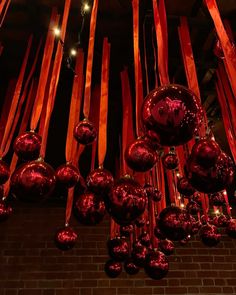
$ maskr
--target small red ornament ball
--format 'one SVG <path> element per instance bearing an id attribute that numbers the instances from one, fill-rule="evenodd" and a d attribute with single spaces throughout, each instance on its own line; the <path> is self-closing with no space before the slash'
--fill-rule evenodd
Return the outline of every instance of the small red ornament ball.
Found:
<path id="1" fill-rule="evenodd" d="M 236 239 L 236 219 L 230 219 L 230 221 L 226 229 L 226 234 L 227 232 L 228 236 L 234 239 Z"/>
<path id="2" fill-rule="evenodd" d="M 131 178 L 127 176 L 127 177 L 122 178 L 115 184 L 110 193 L 107 197 L 106 204 L 108 211 L 117 223 L 121 225 L 125 225 L 130 224 L 142 215 L 145 209 L 147 199 L 146 194 L 144 190 L 139 183 L 138 183 Z"/>
<path id="3" fill-rule="evenodd" d="M 193 201 L 190 201 L 186 206 L 186 208 L 187 212 L 194 215 L 198 213 L 200 210 L 200 206 L 197 202 Z"/>
<path id="4" fill-rule="evenodd" d="M 140 243 L 141 244 L 144 246 L 149 247 L 151 244 L 151 239 L 149 233 L 145 232 L 144 232 L 140 234 L 138 238 L 138 240 Z"/>
<path id="5" fill-rule="evenodd" d="M 131 258 L 129 259 L 126 261 L 125 260 L 124 267 L 124 268 L 127 274 L 132 275 L 134 275 L 138 273 L 140 269 L 139 268 L 133 261 Z"/>
<path id="6" fill-rule="evenodd" d="M 200 231 L 200 237 L 202 241 L 206 246 L 213 247 L 217 245 L 220 242 L 221 236 L 216 226 L 208 224 L 207 224 L 203 226 L 202 227 Z"/>
<path id="7" fill-rule="evenodd" d="M 136 265 L 140 267 L 144 267 L 146 260 L 146 259 L 148 252 L 148 248 L 142 245 L 141 243 L 137 242 L 133 247 L 133 249 L 131 255 L 133 260 Z"/>
<path id="8" fill-rule="evenodd" d="M 105 272 L 106 273 L 108 277 L 112 278 L 116 278 L 117 277 L 121 274 L 122 270 L 122 264 L 119 262 L 111 260 L 107 261 L 104 268 Z"/>
<path id="9" fill-rule="evenodd" d="M 35 160 L 39 157 L 42 139 L 40 135 L 32 131 L 28 132 L 26 132 L 21 135 L 20 135 L 15 139 L 13 148 L 18 157 L 23 160 L 30 161 Z"/>
<path id="10" fill-rule="evenodd" d="M 162 159 L 164 167 L 169 170 L 173 170 L 177 168 L 179 163 L 177 155 L 173 153 L 169 153 L 165 155 L 164 155 Z"/>
<path id="11" fill-rule="evenodd" d="M 153 251 L 147 255 L 145 266 L 145 271 L 149 277 L 155 280 L 159 280 L 163 278 L 168 274 L 169 268 L 169 263 L 167 258 L 164 253 L 163 253 L 159 251 Z"/>
<path id="12" fill-rule="evenodd" d="M 87 145 L 91 144 L 96 140 L 97 136 L 97 131 L 93 124 L 89 121 L 86 119 L 84 119 L 84 120 L 80 122 L 75 126 L 74 131 L 74 136 L 75 138 L 78 142 L 79 143 L 83 145 Z"/>
<path id="13" fill-rule="evenodd" d="M 115 238 L 108 240 L 107 245 L 108 251 L 111 258 L 116 261 L 125 261 L 129 256 L 129 246 L 127 242 L 126 242 L 124 238 L 116 237 Z"/>
<path id="14" fill-rule="evenodd" d="M 157 160 L 158 157 L 156 152 L 150 143 L 151 142 L 144 139 L 137 139 L 126 148 L 125 155 L 125 159 L 128 166 L 135 171 L 140 172 L 145 172 L 149 170 L 156 164 Z"/>
<path id="15" fill-rule="evenodd" d="M 179 178 L 177 182 L 177 190 L 178 190 L 180 194 L 184 195 L 185 197 L 189 197 L 193 195 L 196 191 L 193 187 L 189 182 L 187 178 L 183 177 L 181 178 Z"/>
<path id="16" fill-rule="evenodd" d="M 10 176 L 10 168 L 8 164 L 1 159 L 0 160 L 0 185 L 4 184 L 5 183 L 6 183 Z"/>
<path id="17" fill-rule="evenodd" d="M 153 138 L 163 146 L 176 146 L 187 143 L 191 139 L 193 138 L 195 132 L 201 123 L 202 117 L 202 109 L 200 105 L 199 100 L 193 92 L 183 86 L 173 84 L 160 87 L 150 92 L 144 101 L 141 114 L 142 122 L 149 137 Z"/>
<path id="18" fill-rule="evenodd" d="M 155 187 L 151 185 L 147 184 L 144 186 L 145 192 L 146 190 L 147 197 L 155 202 L 157 202 L 161 201 L 162 195 L 160 191 Z"/>
<path id="19" fill-rule="evenodd" d="M 128 225 L 120 226 L 120 235 L 123 237 L 129 237 L 133 232 L 134 228 L 132 224 Z"/>
<path id="20" fill-rule="evenodd" d="M 12 207 L 7 204 L 6 203 L 5 201 L 1 200 L 0 203 L 0 222 L 7 220 L 12 213 Z"/>
<path id="21" fill-rule="evenodd" d="M 174 252 L 174 244 L 171 240 L 165 239 L 166 240 L 161 240 L 159 243 L 159 247 L 162 252 L 166 255 L 168 256 L 173 254 Z"/>
<path id="22" fill-rule="evenodd" d="M 140 228 L 144 227 L 146 223 L 146 219 L 142 217 L 140 217 L 135 220 L 135 225 L 139 228 Z"/>
<path id="23" fill-rule="evenodd" d="M 104 194 L 108 194 L 111 190 L 114 184 L 114 179 L 111 173 L 107 170 L 102 168 L 98 168 L 89 173 L 89 174 L 87 177 L 86 182 L 88 189 L 96 194 L 100 195 Z"/>
<path id="24" fill-rule="evenodd" d="M 59 249 L 64 251 L 72 249 L 75 245 L 78 237 L 76 232 L 71 228 L 69 227 L 64 227 L 66 228 L 59 229 L 56 234 L 55 237 L 55 243 L 56 245 Z"/>
<path id="25" fill-rule="evenodd" d="M 68 188 L 74 187 L 79 181 L 80 177 L 80 174 L 78 168 L 73 165 L 69 163 L 67 163 L 58 167 L 55 172 L 58 183 L 59 183 L 65 187 Z"/>
<path id="26" fill-rule="evenodd" d="M 50 165 L 46 163 L 42 160 L 37 160 L 35 161 L 29 162 L 25 164 L 20 165 L 14 172 L 11 177 L 11 188 L 13 193 L 19 198 L 23 200 L 30 201 L 41 201 L 50 196 L 53 191 L 55 187 L 56 181 L 55 173 L 53 169 Z"/>
<path id="27" fill-rule="evenodd" d="M 76 198 L 76 201 L 74 205 L 74 213 L 79 222 L 84 225 L 95 225 L 100 223 L 103 219 L 106 213 L 105 206 L 104 202 L 100 199 L 94 194 L 90 192 L 81 195 Z"/>
<path id="28" fill-rule="evenodd" d="M 223 193 L 221 192 L 217 192 L 219 193 L 211 194 L 209 196 L 209 200 L 211 205 L 214 206 L 221 206 L 225 205 L 226 201 L 225 203 L 225 198 Z"/>

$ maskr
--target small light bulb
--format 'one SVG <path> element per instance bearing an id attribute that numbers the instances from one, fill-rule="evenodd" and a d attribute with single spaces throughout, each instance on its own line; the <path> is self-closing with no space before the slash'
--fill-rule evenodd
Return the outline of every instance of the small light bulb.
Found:
<path id="1" fill-rule="evenodd" d="M 90 5 L 88 3 L 84 3 L 84 7 L 83 8 L 84 12 L 86 12 L 90 11 Z"/>
<path id="2" fill-rule="evenodd" d="M 225 195 L 227 195 L 227 192 L 225 191 L 222 193 Z"/>
<path id="3" fill-rule="evenodd" d="M 59 37 L 61 32 L 60 29 L 56 27 L 52 30 L 54 31 L 54 35 L 58 37 L 58 35 Z"/>
<path id="4" fill-rule="evenodd" d="M 232 207 L 230 207 L 230 210 L 232 210 Z"/>
<path id="5" fill-rule="evenodd" d="M 215 213 L 216 215 L 220 213 L 221 212 L 217 209 L 216 208 Z"/>
<path id="6" fill-rule="evenodd" d="M 182 202 L 180 206 L 182 208 L 184 208 L 185 206 Z"/>
<path id="7" fill-rule="evenodd" d="M 77 52 L 73 47 L 70 51 L 70 55 L 72 56 L 76 56 Z"/>
<path id="8" fill-rule="evenodd" d="M 178 196 L 178 200 L 181 200 L 181 196 Z"/>
<path id="9" fill-rule="evenodd" d="M 180 175 L 177 171 L 176 176 L 177 178 L 181 176 Z"/>

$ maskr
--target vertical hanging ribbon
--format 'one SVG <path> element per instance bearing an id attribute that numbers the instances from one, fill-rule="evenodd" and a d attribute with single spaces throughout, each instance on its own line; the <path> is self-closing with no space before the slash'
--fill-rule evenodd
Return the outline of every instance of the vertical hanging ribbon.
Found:
<path id="1" fill-rule="evenodd" d="M 160 0 L 159 3 L 159 7 L 160 21 L 162 30 L 163 42 L 164 45 L 163 45 L 165 57 L 165 70 L 167 74 L 167 78 L 168 76 L 168 56 L 167 51 L 165 55 L 165 49 L 169 48 L 168 47 L 168 37 L 167 22 L 166 11 L 165 4 L 165 0 Z"/>
<path id="2" fill-rule="evenodd" d="M 108 106 L 108 102 L 109 80 L 109 74 L 110 52 L 110 45 L 107 38 L 104 38 L 103 45 L 102 69 L 101 86 L 100 112 L 99 121 L 99 129 L 98 150 L 98 158 L 99 166 L 103 166 L 103 165 L 105 158 L 107 146 L 107 126 Z"/>
<path id="3" fill-rule="evenodd" d="M 157 55 L 155 43 L 154 37 L 155 33 L 155 29 L 156 28 L 152 27 L 152 44 L 153 52 L 154 60 L 153 67 L 155 78 L 155 88 L 159 87 L 158 86 L 158 76 L 157 72 L 158 74 L 157 65 Z"/>
<path id="4" fill-rule="evenodd" d="M 220 41 L 225 58 L 225 60 L 224 60 L 226 68 L 233 92 L 235 97 L 236 97 L 236 49 L 232 44 L 230 39 L 224 27 L 224 25 L 221 19 L 217 4 L 215 0 L 205 0 L 206 5 L 213 20 L 218 37 Z"/>
<path id="5" fill-rule="evenodd" d="M 94 51 L 95 35 L 97 18 L 98 4 L 98 0 L 94 0 L 91 16 L 90 25 L 90 32 L 88 50 L 87 62 L 86 75 L 85 87 L 84 100 L 84 106 L 83 111 L 85 118 L 89 117 L 90 108 L 91 92 L 92 73 L 93 63 Z"/>
<path id="6" fill-rule="evenodd" d="M 0 29 L 2 26 L 7 13 L 11 0 L 2 0 L 0 4 Z"/>
<path id="7" fill-rule="evenodd" d="M 44 158 L 46 152 L 46 148 L 48 133 L 51 115 L 54 107 L 55 98 L 60 74 L 61 66 L 63 55 L 63 49 L 62 44 L 58 41 L 57 49 L 56 53 L 53 67 L 51 80 L 49 90 L 49 95 L 47 105 L 45 123 L 44 129 L 42 137 L 42 143 L 40 153 L 40 157 Z M 71 2 L 71 0 L 65 0 L 64 10 L 61 28 L 61 39 L 64 44 L 64 41 L 66 32 L 67 24 L 69 13 Z"/>
<path id="8" fill-rule="evenodd" d="M 1 56 L 4 48 L 2 44 L 1 43 L 0 41 L 0 56 Z"/>
<path id="9" fill-rule="evenodd" d="M 146 95 L 150 92 L 149 85 L 148 67 L 147 60 L 147 49 L 146 38 L 146 34 L 145 21 L 144 19 L 143 28 L 143 36 L 144 52 L 144 59 L 145 71 L 146 87 Z"/>
<path id="10" fill-rule="evenodd" d="M 38 88 L 35 101 L 35 105 L 33 111 L 31 119 L 30 128 L 31 130 L 35 130 L 37 127 L 40 117 L 42 111 L 45 94 L 46 87 L 48 79 L 49 72 L 54 46 L 55 35 L 52 33 L 52 29 L 58 25 L 59 17 L 57 14 L 57 12 L 56 8 L 53 8 L 52 11 L 49 27 L 46 40 L 43 57 L 40 74 Z"/>
<path id="11" fill-rule="evenodd" d="M 3 137 L 1 144 L 0 153 L 0 157 L 1 157 L 5 156 L 6 152 L 5 153 L 5 148 L 7 144 L 13 123 L 17 108 L 18 103 L 20 96 L 24 77 L 27 63 L 32 43 L 32 38 L 33 40 L 32 34 L 29 39 L 27 49 L 25 55 L 20 72 L 17 83 L 15 89 L 11 105 L 10 110 L 7 121 Z"/>

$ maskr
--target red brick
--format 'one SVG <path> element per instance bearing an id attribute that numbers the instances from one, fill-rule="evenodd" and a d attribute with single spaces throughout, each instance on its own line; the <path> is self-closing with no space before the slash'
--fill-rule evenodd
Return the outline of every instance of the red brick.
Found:
<path id="1" fill-rule="evenodd" d="M 210 293 L 212 294 L 217 293 L 221 293 L 221 288 L 219 287 L 214 287 L 210 286 L 212 287 L 200 287 L 200 292 L 204 293 L 202 294 Z"/>
<path id="2" fill-rule="evenodd" d="M 185 294 L 187 292 L 187 288 L 183 287 L 166 287 L 165 290 L 165 294 Z"/>

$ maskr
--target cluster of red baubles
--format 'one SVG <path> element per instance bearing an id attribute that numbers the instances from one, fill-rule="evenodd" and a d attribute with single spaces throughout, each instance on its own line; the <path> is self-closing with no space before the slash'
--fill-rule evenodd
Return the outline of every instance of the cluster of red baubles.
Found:
<path id="1" fill-rule="evenodd" d="M 169 266 L 167 256 L 172 254 L 174 250 L 173 241 L 177 241 L 183 245 L 189 241 L 190 237 L 199 232 L 203 243 L 209 246 L 215 246 L 220 240 L 219 228 L 224 228 L 230 237 L 236 238 L 236 221 L 228 218 L 222 214 L 212 219 L 204 217 L 199 221 L 196 217 L 202 208 L 197 191 L 209 194 L 210 203 L 214 206 L 225 206 L 224 196 L 221 191 L 231 184 L 234 177 L 234 165 L 231 159 L 222 151 L 214 140 L 208 139 L 200 139 L 194 146 L 185 168 L 185 175 L 178 178 L 177 189 L 183 198 L 189 198 L 185 211 L 173 205 L 162 210 L 157 217 L 154 232 L 158 246 L 153 247 L 153 235 L 144 216 L 149 201 L 159 202 L 163 196 L 155 186 L 147 184 L 143 187 L 129 175 L 124 176 L 114 183 L 113 175 L 103 168 L 96 169 L 87 176 L 85 189 L 83 193 L 78 193 L 76 189 L 73 209 L 78 222 L 84 225 L 95 225 L 103 221 L 106 210 L 120 227 L 120 234 L 108 241 L 108 251 L 111 259 L 105 264 L 105 271 L 111 277 L 117 277 L 122 271 L 122 262 L 127 273 L 133 275 L 138 273 L 140 267 L 144 268 L 148 276 L 154 279 L 162 279 L 168 272 Z M 201 122 L 202 110 L 197 98 L 193 93 L 183 86 L 175 85 L 171 85 L 158 88 L 151 92 L 144 101 L 141 115 L 143 126 L 144 136 L 136 140 L 127 147 L 125 154 L 125 159 L 128 166 L 136 172 L 146 172 L 153 168 L 161 156 L 160 146 L 176 146 L 184 144 L 193 138 Z M 78 168 L 68 162 L 55 170 L 39 157 L 41 142 L 41 137 L 32 131 L 23 134 L 16 139 L 14 145 L 14 151 L 23 162 L 13 173 L 10 180 L 11 191 L 18 198 L 29 201 L 37 202 L 45 199 L 51 195 L 57 182 L 66 189 L 72 188 L 78 184 L 81 178 Z M 74 135 L 78 143 L 85 145 L 93 143 L 97 136 L 97 132 L 92 123 L 87 120 L 83 120 L 74 128 Z M 76 244 L 77 234 L 67 225 L 56 233 L 55 241 L 58 248 L 64 250 L 70 249 Z M 170 152 L 162 157 L 163 166 L 167 169 L 174 170 L 179 166 L 178 158 L 174 152 Z M 10 176 L 10 169 L 1 159 L 0 164 L 0 185 L 6 183 Z M 3 200 L 0 204 L 0 220 L 5 220 L 11 212 L 9 205 Z M 135 228 L 140 228 L 141 233 L 132 244 L 125 239 L 133 235 Z"/>

